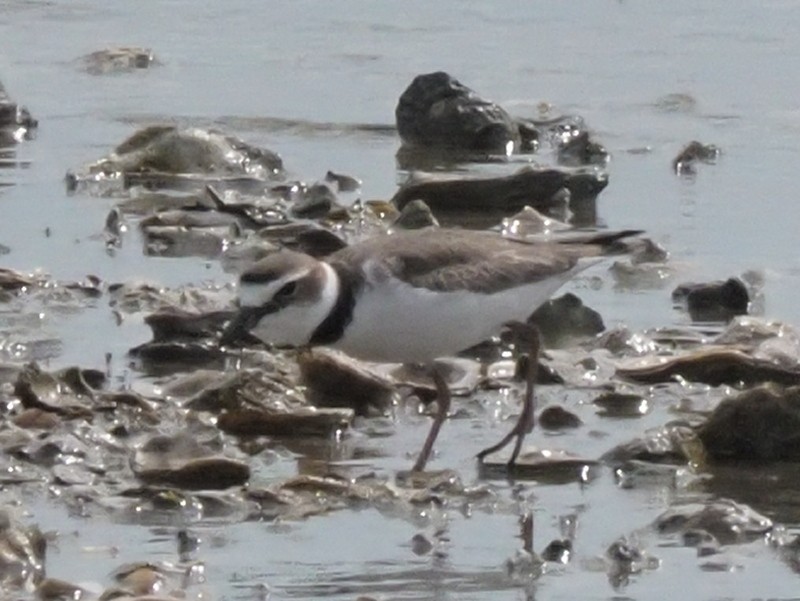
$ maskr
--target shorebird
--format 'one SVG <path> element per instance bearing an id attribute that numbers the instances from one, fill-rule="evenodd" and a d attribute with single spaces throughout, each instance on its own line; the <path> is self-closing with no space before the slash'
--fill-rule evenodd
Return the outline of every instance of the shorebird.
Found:
<path id="1" fill-rule="evenodd" d="M 426 229 L 374 237 L 340 250 L 322 259 L 283 249 L 259 261 L 239 275 L 238 311 L 224 332 L 220 344 L 229 345 L 248 333 L 275 346 L 305 347 L 323 345 L 338 349 L 353 357 L 376 362 L 432 363 L 435 359 L 456 353 L 497 335 L 507 324 L 522 323 L 569 279 L 604 255 L 630 251 L 625 239 L 641 232 L 629 230 L 609 233 L 582 233 L 551 241 L 533 241 L 511 238 L 492 232 L 449 229 Z M 533 426 L 533 380 L 538 359 L 538 336 L 528 330 L 529 357 L 528 384 L 523 409 L 515 428 L 499 444 L 480 452 L 479 459 L 517 439 L 509 464 L 514 464 L 525 435 Z M 432 369 L 439 397 L 437 416 L 413 470 L 422 472 L 449 407 L 449 392 L 438 370 Z"/>

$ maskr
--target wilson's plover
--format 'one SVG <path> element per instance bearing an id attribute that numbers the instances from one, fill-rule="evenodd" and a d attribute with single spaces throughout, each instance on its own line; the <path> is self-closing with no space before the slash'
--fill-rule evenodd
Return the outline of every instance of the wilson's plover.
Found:
<path id="1" fill-rule="evenodd" d="M 297 347 L 323 345 L 339 349 L 356 358 L 379 362 L 429 362 L 471 347 L 499 333 L 507 323 L 523 322 L 569 279 L 602 255 L 629 251 L 624 240 L 640 231 L 580 234 L 546 242 L 515 239 L 491 232 L 448 229 L 429 229 L 374 237 L 336 252 L 321 260 L 286 249 L 264 258 L 239 276 L 239 311 L 223 333 L 222 344 L 230 344 L 246 333 L 277 346 Z M 518 424 L 501 444 L 486 450 L 493 452 L 516 436 L 517 443 L 510 463 L 514 463 L 528 424 L 532 424 L 532 386 Z M 437 381 L 441 420 L 445 418 L 449 397 L 442 383 Z M 435 425 L 425 444 L 429 453 L 439 425 Z M 415 468 L 423 469 L 427 456 L 424 450 Z M 530 345 L 538 351 L 538 340 L 532 340 Z"/>

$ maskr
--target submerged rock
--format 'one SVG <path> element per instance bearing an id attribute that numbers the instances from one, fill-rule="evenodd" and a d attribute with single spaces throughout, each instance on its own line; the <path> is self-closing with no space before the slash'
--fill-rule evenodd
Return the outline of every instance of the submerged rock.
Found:
<path id="1" fill-rule="evenodd" d="M 763 537 L 774 528 L 772 521 L 747 506 L 728 499 L 718 499 L 704 504 L 694 503 L 675 506 L 669 509 L 656 519 L 655 528 L 661 534 L 706 532 L 723 545 L 746 543 Z M 694 535 L 684 540 L 691 542 L 698 537 Z"/>
<path id="2" fill-rule="evenodd" d="M 14 384 L 14 394 L 26 411 L 20 413 L 15 419 L 20 427 L 32 429 L 53 429 L 64 420 L 80 419 L 90 423 L 98 420 L 101 415 L 113 414 L 117 427 L 128 428 L 135 424 L 158 424 L 159 416 L 153 402 L 132 391 L 116 391 L 104 390 L 105 374 L 97 370 L 70 367 L 50 373 L 44 371 L 34 363 L 29 363 L 21 369 Z M 49 444 L 54 444 L 53 439 L 41 438 Z"/>
<path id="3" fill-rule="evenodd" d="M 155 125 L 140 130 L 126 140 L 107 156 L 67 176 L 69 186 L 74 187 L 83 182 L 110 180 L 120 180 L 132 174 L 150 174 L 157 178 L 164 175 L 247 176 L 261 180 L 269 180 L 284 177 L 282 160 L 276 153 L 250 145 L 236 137 L 218 131 L 195 128 L 182 129 L 172 125 Z M 202 180 L 197 185 L 206 185 Z"/>
<path id="4" fill-rule="evenodd" d="M 627 584 L 631 575 L 637 574 L 645 570 L 653 570 L 659 568 L 660 562 L 657 558 L 650 555 L 640 547 L 638 540 L 622 537 L 610 545 L 605 552 L 605 559 L 608 563 L 606 567 L 609 580 L 613 587 L 618 588 Z"/>
<path id="5" fill-rule="evenodd" d="M 190 257 L 215 258 L 219 256 L 232 240 L 238 236 L 238 228 L 227 226 L 194 227 L 177 226 L 149 226 L 142 229 L 144 241 L 144 254 L 148 256 L 167 257 Z"/>
<path id="6" fill-rule="evenodd" d="M 521 237 L 525 237 L 542 234 L 546 235 L 565 230 L 570 229 L 570 225 L 546 215 L 529 206 L 526 206 L 517 213 L 509 217 L 503 219 L 501 223 L 501 230 L 504 235 Z"/>
<path id="7" fill-rule="evenodd" d="M 673 302 L 681 305 L 685 305 L 692 320 L 697 322 L 720 321 L 729 322 L 734 316 L 747 314 L 750 300 L 748 290 L 744 283 L 739 278 L 730 278 L 725 281 L 717 281 L 706 283 L 687 283 L 679 285 L 672 293 Z"/>
<path id="8" fill-rule="evenodd" d="M 14 385 L 14 392 L 24 407 L 46 411 L 68 418 L 82 417 L 90 419 L 92 415 L 91 406 L 95 392 L 104 379 L 103 373 L 87 370 L 80 370 L 76 368 L 67 369 L 60 373 L 52 374 L 43 371 L 34 362 L 25 366 L 19 375 Z"/>
<path id="9" fill-rule="evenodd" d="M 88 73 L 94 75 L 128 72 L 140 69 L 145 69 L 157 63 L 151 49 L 139 47 L 117 47 L 96 51 L 84 56 L 80 60 L 84 70 Z"/>
<path id="10" fill-rule="evenodd" d="M 120 313 L 154 312 L 173 309 L 179 312 L 187 312 L 200 313 L 213 312 L 229 306 L 232 300 L 232 293 L 227 287 L 211 285 L 204 287 L 198 287 L 189 285 L 170 288 L 147 282 L 135 281 L 129 281 L 109 284 L 108 290 L 110 297 L 109 305 Z"/>
<path id="11" fill-rule="evenodd" d="M 742 462 L 800 461 L 800 439 L 797 434 L 800 430 L 800 386 L 783 387 L 773 384 L 766 384 L 741 393 L 734 397 L 723 400 L 704 423 L 696 430 L 708 456 L 716 460 Z"/>
<path id="12" fill-rule="evenodd" d="M 194 411 L 209 412 L 216 416 L 216 425 L 223 432 L 237 436 L 248 436 L 327 437 L 337 435 L 348 428 L 354 417 L 354 410 L 347 408 L 318 408 L 308 406 L 308 402 L 289 380 L 280 363 L 273 358 L 274 365 L 264 366 L 264 362 L 260 361 L 260 369 L 241 369 L 233 371 L 203 372 L 200 380 L 186 375 L 181 380 L 183 389 L 192 381 L 196 381 L 200 389 L 189 397 L 183 407 Z"/>
<path id="13" fill-rule="evenodd" d="M 10 594 L 11 589 L 20 589 L 38 584 L 44 577 L 45 567 L 46 540 L 37 526 L 25 526 L 13 519 L 6 510 L 0 510 L 0 588 L 4 593 L 4 597 Z"/>
<path id="14" fill-rule="evenodd" d="M 285 203 L 281 198 L 275 196 L 276 187 L 267 189 L 266 194 L 264 188 L 260 189 L 254 194 L 247 195 L 246 198 L 242 198 L 242 193 L 234 186 L 233 190 L 222 192 L 210 184 L 205 184 L 205 198 L 210 202 L 213 209 L 220 213 L 234 216 L 241 228 L 256 228 L 285 225 L 289 220 Z"/>
<path id="15" fill-rule="evenodd" d="M 196 411 L 205 411 L 218 415 L 223 412 L 250 409 L 269 411 L 274 413 L 283 412 L 287 413 L 306 406 L 305 400 L 289 381 L 288 376 L 283 373 L 280 364 L 268 365 L 261 362 L 260 369 L 242 369 L 231 371 L 216 371 L 210 370 L 198 371 L 180 377 L 169 385 L 170 395 L 183 396 L 189 391 L 184 407 Z"/>
<path id="16" fill-rule="evenodd" d="M 398 132 L 404 144 L 411 146 L 449 148 L 486 153 L 509 154 L 520 145 L 520 133 L 517 125 L 508 113 L 500 106 L 482 98 L 475 92 L 445 72 L 435 72 L 417 76 L 400 97 L 395 113 Z"/>
<path id="17" fill-rule="evenodd" d="M 480 477 L 512 477 L 518 479 L 534 479 L 540 482 L 550 484 L 561 484 L 577 482 L 586 482 L 593 478 L 596 474 L 599 463 L 595 460 L 582 457 L 564 450 L 537 449 L 533 448 L 522 450 L 513 466 L 508 464 L 511 450 L 506 448 L 484 458 L 479 465 Z"/>
<path id="18" fill-rule="evenodd" d="M 698 449 L 697 437 L 693 429 L 686 425 L 668 425 L 648 431 L 641 437 L 617 446 L 602 455 L 601 461 L 615 467 L 634 461 L 642 461 L 650 463 L 681 465 L 691 461 L 698 463 L 702 461 L 702 450 Z"/>
<path id="19" fill-rule="evenodd" d="M 190 287 L 170 290 L 143 283 L 127 283 L 110 285 L 111 306 L 115 307 L 120 319 L 127 313 L 153 311 L 144 321 L 153 330 L 153 339 L 130 349 L 130 355 L 137 358 L 145 370 L 153 374 L 164 374 L 176 371 L 196 369 L 200 366 L 223 365 L 227 355 L 219 346 L 217 338 L 220 328 L 231 315 L 227 308 L 230 299 L 220 297 L 214 300 L 206 290 Z"/>

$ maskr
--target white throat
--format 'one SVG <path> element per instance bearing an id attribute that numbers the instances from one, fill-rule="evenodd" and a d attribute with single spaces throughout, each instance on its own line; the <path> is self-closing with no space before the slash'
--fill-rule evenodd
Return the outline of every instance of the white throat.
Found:
<path id="1" fill-rule="evenodd" d="M 252 333 L 263 341 L 280 346 L 303 346 L 309 343 L 315 331 L 333 310 L 337 302 L 340 288 L 339 276 L 334 269 L 324 262 L 320 262 L 321 272 L 305 274 L 304 278 L 318 278 L 318 292 L 301 298 L 273 313 L 265 315 L 253 329 Z M 257 295 L 255 290 L 249 291 L 243 286 L 239 297 L 253 305 L 257 299 L 261 302 L 265 302 L 263 295 Z M 271 290 L 277 290 L 285 281 L 281 280 L 270 286 Z"/>
<path id="2" fill-rule="evenodd" d="M 319 298 L 316 303 L 312 306 L 314 318 L 309 315 L 309 320 L 315 325 L 309 334 L 309 341 L 312 334 L 333 311 L 338 301 L 341 287 L 340 277 L 334 269 L 322 260 L 321 265 L 324 273 L 323 284 Z"/>

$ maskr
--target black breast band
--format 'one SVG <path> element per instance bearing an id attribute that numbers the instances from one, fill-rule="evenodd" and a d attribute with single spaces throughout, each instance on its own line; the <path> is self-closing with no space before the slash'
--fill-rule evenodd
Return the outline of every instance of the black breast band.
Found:
<path id="1" fill-rule="evenodd" d="M 355 301 L 355 286 L 352 282 L 352 278 L 341 270 L 334 268 L 339 276 L 340 289 L 337 301 L 330 314 L 317 328 L 313 333 L 309 342 L 312 345 L 326 345 L 336 342 L 343 336 L 345 328 L 352 320 Z"/>

